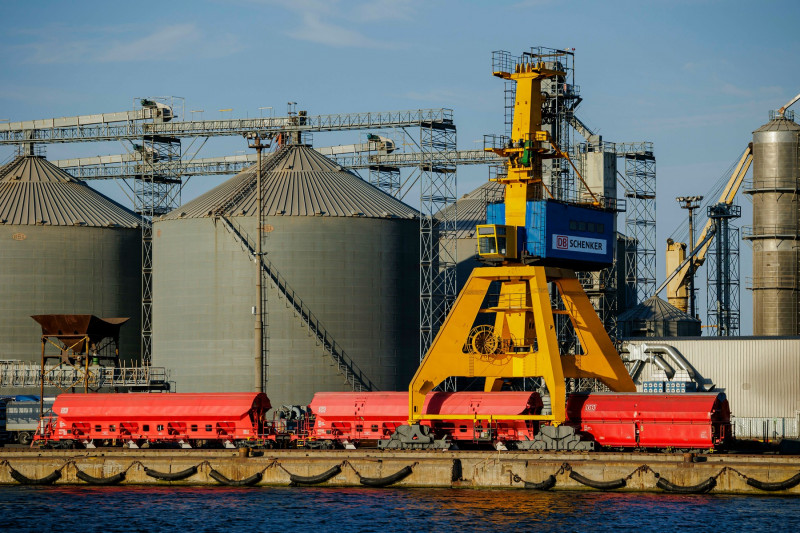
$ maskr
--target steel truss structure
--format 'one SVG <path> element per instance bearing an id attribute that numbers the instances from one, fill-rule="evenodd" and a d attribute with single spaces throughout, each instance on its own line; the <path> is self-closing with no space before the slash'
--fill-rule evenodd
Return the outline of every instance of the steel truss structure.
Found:
<path id="1" fill-rule="evenodd" d="M 741 217 L 741 206 L 719 203 L 707 207 L 708 218 L 713 219 L 715 239 L 713 253 L 708 255 L 707 270 L 707 325 L 715 329 L 715 336 L 735 336 L 739 334 L 740 322 L 740 294 L 739 229 L 729 224 L 730 219 Z"/>
<path id="2" fill-rule="evenodd" d="M 153 390 L 158 389 L 169 390 L 169 377 L 165 368 L 148 366 L 126 367 L 89 366 L 88 371 L 83 367 L 63 364 L 45 367 L 44 373 L 39 362 L 4 360 L 0 362 L 0 388 L 37 388 L 41 386 L 58 388 L 64 390 L 87 383 L 92 390 L 126 387 Z"/>
<path id="3" fill-rule="evenodd" d="M 398 196 L 408 189 L 408 184 L 400 184 L 399 171 L 404 168 L 419 168 L 423 155 L 420 151 L 409 152 L 345 154 L 335 154 L 328 156 L 345 168 L 356 170 L 367 170 L 371 172 L 398 172 L 397 176 L 388 177 L 383 179 L 370 177 L 368 181 L 394 196 Z M 141 174 L 143 162 L 137 151 L 127 154 L 56 160 L 49 161 L 68 172 L 75 177 L 84 180 L 111 179 L 125 179 Z M 180 173 L 181 177 L 211 175 L 228 175 L 237 173 L 255 164 L 256 160 L 255 154 L 186 159 L 181 162 Z M 500 161 L 496 154 L 479 150 L 457 150 L 441 154 L 457 165 L 492 165 Z M 159 163 L 153 163 L 154 169 L 159 169 Z"/>
<path id="4" fill-rule="evenodd" d="M 450 123 L 429 123 L 421 125 L 419 144 L 421 156 L 419 163 L 420 186 L 420 361 L 424 357 L 455 300 L 456 292 L 456 230 L 457 216 L 455 202 L 457 198 L 456 162 L 447 155 L 456 151 L 456 129 L 451 119 Z"/>
<path id="5" fill-rule="evenodd" d="M 636 302 L 629 302 L 629 307 L 642 302 L 653 295 L 656 287 L 656 218 L 656 162 L 651 141 L 635 143 L 616 143 L 617 156 L 624 162 L 625 194 L 627 207 L 625 223 L 627 236 L 631 239 L 625 253 L 625 265 L 626 285 L 636 285 Z"/>
<path id="6" fill-rule="evenodd" d="M 432 216 L 456 201 L 456 166 L 463 160 L 482 165 L 495 157 L 474 151 L 461 155 L 456 149 L 456 129 L 450 109 L 428 109 L 307 116 L 304 112 L 290 112 L 287 117 L 185 121 L 175 121 L 176 116 L 183 115 L 183 100 L 175 98 L 136 99 L 143 108 L 128 112 L 6 123 L 0 124 L 0 144 L 62 143 L 110 141 L 129 141 L 133 147 L 127 154 L 60 161 L 60 165 L 80 179 L 133 178 L 134 210 L 142 216 L 142 362 L 149 366 L 152 343 L 152 218 L 178 208 L 184 176 L 198 174 L 231 174 L 253 164 L 251 156 L 182 161 L 181 139 L 256 134 L 269 139 L 280 133 L 301 137 L 307 141 L 313 132 L 394 129 L 409 135 L 408 128 L 419 128 L 418 138 L 413 141 L 420 151 L 410 154 L 361 154 L 348 161 L 349 155 L 334 155 L 345 167 L 369 169 L 371 183 L 400 198 L 418 182 L 420 190 L 420 291 L 421 295 L 420 346 L 422 358 L 455 297 L 455 209 L 452 219 L 440 223 Z M 418 175 L 411 184 L 400 184 L 400 166 L 418 168 Z M 390 162 L 379 160 L 392 155 Z"/>

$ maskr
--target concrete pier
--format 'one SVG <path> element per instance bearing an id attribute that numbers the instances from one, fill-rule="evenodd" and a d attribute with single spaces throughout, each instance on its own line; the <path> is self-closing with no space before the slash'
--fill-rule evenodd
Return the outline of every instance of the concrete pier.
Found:
<path id="1" fill-rule="evenodd" d="M 655 453 L 603 453 L 460 451 L 395 451 L 361 450 L 310 451 L 296 450 L 134 450 L 112 449 L 80 450 L 47 450 L 8 449 L 0 451 L 0 484 L 24 484 L 55 477 L 54 484 L 109 484 L 224 485 L 226 480 L 237 482 L 244 480 L 260 486 L 284 486 L 292 484 L 292 476 L 317 476 L 325 472 L 332 476 L 316 486 L 361 486 L 373 484 L 400 487 L 484 488 L 567 490 L 601 490 L 667 492 L 689 491 L 728 494 L 753 494 L 800 495 L 800 456 L 739 455 L 717 454 L 706 455 Z M 191 473 L 181 480 L 167 481 L 153 475 L 186 472 Z M 791 488 L 764 484 L 785 482 L 794 478 Z"/>

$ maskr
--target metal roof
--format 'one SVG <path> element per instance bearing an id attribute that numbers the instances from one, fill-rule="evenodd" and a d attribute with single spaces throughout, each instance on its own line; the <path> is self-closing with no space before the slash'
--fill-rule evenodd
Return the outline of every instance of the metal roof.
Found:
<path id="1" fill-rule="evenodd" d="M 777 116 L 754 131 L 753 133 L 773 131 L 800 131 L 800 126 L 794 121 L 784 117 Z"/>
<path id="2" fill-rule="evenodd" d="M 0 224 L 29 225 L 113 227 L 135 228 L 140 226 L 140 218 L 130 210 L 97 192 L 40 156 L 26 155 L 18 157 L 0 170 Z"/>
<path id="3" fill-rule="evenodd" d="M 625 312 L 618 317 L 618 321 L 644 321 L 701 322 L 697 319 L 692 317 L 688 314 L 681 311 L 676 307 L 657 296 L 653 296 Z"/>
<path id="4" fill-rule="evenodd" d="M 382 191 L 311 148 L 303 145 L 294 145 L 284 147 L 262 159 L 263 216 L 312 216 L 335 217 L 359 216 L 373 218 L 392 217 L 413 218 L 418 216 L 418 211 Z M 163 216 L 162 220 L 205 217 L 221 214 L 230 216 L 253 215 L 256 210 L 256 169 L 255 164 L 219 186 Z"/>
<path id="5" fill-rule="evenodd" d="M 503 201 L 505 188 L 503 184 L 497 182 L 489 181 L 458 199 L 455 204 L 447 207 L 434 216 L 438 219 L 443 219 L 455 208 L 457 217 L 456 228 L 456 239 L 473 238 L 476 224 L 486 224 L 486 203 Z"/>

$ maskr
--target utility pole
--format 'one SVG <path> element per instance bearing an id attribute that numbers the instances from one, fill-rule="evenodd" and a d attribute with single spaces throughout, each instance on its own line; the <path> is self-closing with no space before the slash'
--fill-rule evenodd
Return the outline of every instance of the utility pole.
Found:
<path id="1" fill-rule="evenodd" d="M 262 145 L 260 136 L 256 133 L 251 133 L 246 136 L 252 141 L 247 145 L 257 151 L 256 185 L 257 197 L 257 211 L 256 252 L 256 291 L 257 299 L 255 309 L 256 320 L 254 330 L 255 344 L 254 371 L 254 392 L 264 392 L 264 381 L 263 371 L 264 365 L 263 342 L 263 313 L 262 260 L 262 212 L 263 196 L 261 183 L 262 179 L 262 149 L 269 146 Z"/>
<path id="2" fill-rule="evenodd" d="M 694 228 L 693 224 L 694 218 L 694 210 L 699 208 L 699 202 L 703 200 L 703 196 L 690 196 L 686 197 L 677 197 L 676 199 L 681 205 L 680 207 L 689 211 L 689 249 L 687 255 L 692 258 L 689 262 L 688 284 L 689 296 L 689 313 L 693 318 L 697 318 L 696 313 L 695 288 L 694 280 L 695 274 L 695 264 L 692 256 L 695 247 L 694 236 Z"/>

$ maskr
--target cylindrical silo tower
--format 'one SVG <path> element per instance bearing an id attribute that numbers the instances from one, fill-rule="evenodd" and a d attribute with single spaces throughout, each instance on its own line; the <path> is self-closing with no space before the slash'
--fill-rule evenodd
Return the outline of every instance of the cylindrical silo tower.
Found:
<path id="1" fill-rule="evenodd" d="M 141 280 L 141 241 L 140 218 L 134 213 L 97 192 L 39 156 L 25 155 L 17 158 L 0 170 L 0 300 L 0 359 L 8 360 L 39 361 L 41 356 L 41 327 L 30 316 L 42 314 L 91 314 L 101 317 L 130 317 L 130 321 L 121 329 L 120 356 L 129 361 L 138 361 L 140 350 Z"/>
<path id="2" fill-rule="evenodd" d="M 798 223 L 798 195 L 800 184 L 800 126 L 792 120 L 780 114 L 776 114 L 773 119 L 753 133 L 753 183 L 747 192 L 752 195 L 753 207 L 753 226 L 744 235 L 753 243 L 753 335 L 800 335 L 800 298 L 798 270 L 800 243 L 800 227 Z"/>
<path id="3" fill-rule="evenodd" d="M 304 145 L 285 146 L 263 160 L 263 248 L 271 269 L 265 288 L 266 391 L 273 405 L 308 404 L 316 391 L 344 391 L 352 389 L 303 316 L 311 311 L 326 332 L 380 390 L 405 390 L 418 364 L 419 306 L 419 213 Z M 254 341 L 256 269 L 253 258 L 256 230 L 256 173 L 253 167 L 154 222 L 154 363 L 171 369 L 178 392 L 249 391 L 254 387 Z M 301 302 L 305 311 L 298 312 L 297 301 Z"/>
<path id="4" fill-rule="evenodd" d="M 452 219 L 452 209 L 456 214 L 456 252 L 457 256 L 456 276 L 457 292 L 459 292 L 466 282 L 473 269 L 485 265 L 477 260 L 477 240 L 475 234 L 476 226 L 480 224 L 486 224 L 486 207 L 488 203 L 503 202 L 505 188 L 503 184 L 493 181 L 489 181 L 463 196 L 440 212 L 434 215 L 437 219 Z"/>

